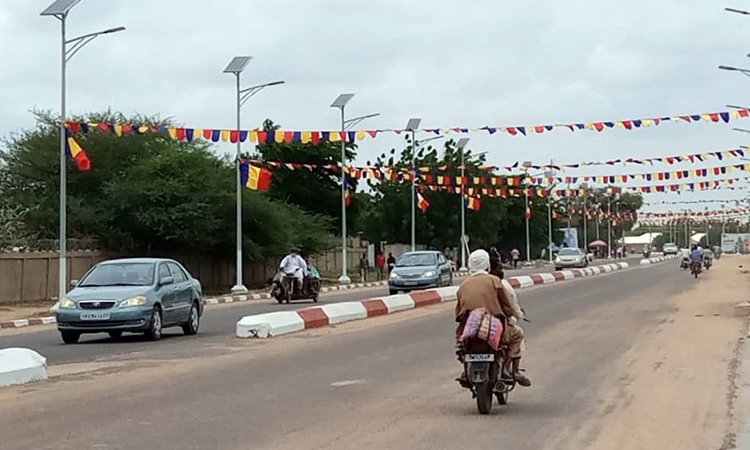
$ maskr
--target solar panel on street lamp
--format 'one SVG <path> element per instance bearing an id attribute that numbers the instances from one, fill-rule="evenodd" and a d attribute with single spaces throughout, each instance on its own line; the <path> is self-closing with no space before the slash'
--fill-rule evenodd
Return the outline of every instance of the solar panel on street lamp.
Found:
<path id="1" fill-rule="evenodd" d="M 223 72 L 226 73 L 238 74 L 242 73 L 253 58 L 252 56 L 237 56 L 232 59 Z"/>
<path id="2" fill-rule="evenodd" d="M 336 99 L 331 105 L 331 107 L 336 108 L 344 108 L 350 101 L 354 96 L 354 94 L 340 94 Z"/>
<path id="3" fill-rule="evenodd" d="M 64 16 L 81 0 L 57 0 L 40 13 L 41 16 Z"/>

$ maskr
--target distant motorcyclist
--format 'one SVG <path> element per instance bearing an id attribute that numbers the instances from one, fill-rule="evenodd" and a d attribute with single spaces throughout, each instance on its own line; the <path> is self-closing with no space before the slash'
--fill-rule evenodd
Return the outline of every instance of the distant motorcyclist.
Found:
<path id="1" fill-rule="evenodd" d="M 523 329 L 516 324 L 525 317 L 520 307 L 508 294 L 500 278 L 489 273 L 490 267 L 490 256 L 487 251 L 479 249 L 470 254 L 468 263 L 471 276 L 462 283 L 457 292 L 457 300 L 455 312 L 456 319 L 478 308 L 484 308 L 492 315 L 506 317 L 506 326 L 503 336 L 503 341 L 508 347 L 512 365 L 511 374 L 519 385 L 526 387 L 531 385 L 530 380 L 519 371 L 524 341 Z M 457 330 L 457 338 L 462 331 L 463 322 Z"/>
<path id="2" fill-rule="evenodd" d="M 703 252 L 701 248 L 699 246 L 693 245 L 692 249 L 689 256 L 691 264 L 702 264 L 703 262 Z"/>
<path id="3" fill-rule="evenodd" d="M 305 259 L 301 256 L 298 248 L 292 248 L 289 254 L 282 259 L 279 267 L 283 274 L 295 277 L 295 289 L 301 292 L 303 287 L 303 280 L 308 274 L 308 268 Z"/>

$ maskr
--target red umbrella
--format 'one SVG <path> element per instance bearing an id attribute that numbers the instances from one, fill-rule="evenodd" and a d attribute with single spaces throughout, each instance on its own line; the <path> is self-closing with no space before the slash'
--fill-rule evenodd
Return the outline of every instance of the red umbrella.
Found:
<path id="1" fill-rule="evenodd" d="M 589 247 L 595 247 L 593 248 L 600 247 L 607 247 L 607 245 L 604 241 L 600 240 L 594 240 L 596 241 L 592 241 L 589 245 Z"/>

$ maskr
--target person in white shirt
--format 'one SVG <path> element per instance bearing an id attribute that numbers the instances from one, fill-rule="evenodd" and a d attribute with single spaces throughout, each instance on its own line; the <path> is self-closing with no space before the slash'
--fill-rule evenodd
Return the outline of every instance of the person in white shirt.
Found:
<path id="1" fill-rule="evenodd" d="M 304 279 L 308 274 L 308 269 L 307 264 L 303 257 L 299 253 L 299 249 L 293 248 L 288 255 L 283 258 L 279 267 L 282 272 L 286 275 L 290 275 L 295 277 L 295 285 L 297 290 L 301 291 Z"/>

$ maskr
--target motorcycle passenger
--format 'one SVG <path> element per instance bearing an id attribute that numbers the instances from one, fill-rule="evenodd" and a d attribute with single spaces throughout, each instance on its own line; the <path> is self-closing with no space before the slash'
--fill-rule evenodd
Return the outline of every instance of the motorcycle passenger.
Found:
<path id="1" fill-rule="evenodd" d="M 296 248 L 292 248 L 289 254 L 282 259 L 279 267 L 283 274 L 292 276 L 295 278 L 294 289 L 301 293 L 302 290 L 304 278 L 308 276 L 308 269 L 307 264 L 303 257 L 299 255 L 300 251 Z"/>
<path id="2" fill-rule="evenodd" d="M 508 347 L 511 360 L 511 374 L 520 386 L 528 387 L 532 385 L 529 379 L 519 371 L 522 352 L 525 347 L 523 329 L 517 325 L 518 320 L 523 320 L 524 315 L 517 302 L 514 302 L 507 292 L 500 278 L 489 273 L 490 267 L 490 257 L 487 251 L 479 249 L 471 253 L 468 261 L 470 276 L 462 283 L 457 292 L 457 302 L 455 312 L 456 318 L 475 309 L 482 307 L 494 316 L 502 316 L 506 318 L 506 326 L 503 336 L 503 341 Z M 459 324 L 456 334 L 458 339 L 461 335 L 463 324 Z M 465 373 L 461 373 L 460 381 L 465 381 Z"/>

